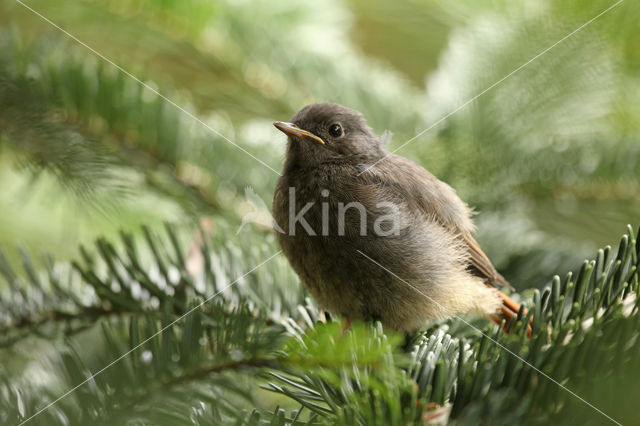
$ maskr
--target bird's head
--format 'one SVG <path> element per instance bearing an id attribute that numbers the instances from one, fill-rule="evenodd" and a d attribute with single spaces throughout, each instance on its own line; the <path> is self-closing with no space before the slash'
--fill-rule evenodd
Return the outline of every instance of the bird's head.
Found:
<path id="1" fill-rule="evenodd" d="M 361 163 L 376 159 L 382 156 L 383 152 L 380 140 L 366 122 L 361 113 L 338 104 L 330 103 L 316 103 L 304 107 L 294 115 L 290 122 L 274 122 L 274 126 L 280 130 L 288 136 L 287 160 L 299 166 L 312 166 L 327 161 L 339 158 L 351 159 L 355 162 Z"/>

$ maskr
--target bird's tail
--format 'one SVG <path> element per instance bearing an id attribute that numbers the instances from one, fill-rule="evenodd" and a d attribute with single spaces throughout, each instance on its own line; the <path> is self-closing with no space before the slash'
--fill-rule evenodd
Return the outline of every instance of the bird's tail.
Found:
<path id="1" fill-rule="evenodd" d="M 502 301 L 501 310 L 497 313 L 491 316 L 492 321 L 499 325 L 505 320 L 507 325 L 512 318 L 516 317 L 521 309 L 521 305 L 507 295 L 494 288 L 498 295 Z M 532 330 L 531 325 L 533 318 L 530 318 L 529 324 L 527 326 L 527 337 L 531 337 Z M 522 314 L 526 315 L 528 310 L 524 309 Z M 505 332 L 506 330 L 506 324 L 505 326 Z"/>

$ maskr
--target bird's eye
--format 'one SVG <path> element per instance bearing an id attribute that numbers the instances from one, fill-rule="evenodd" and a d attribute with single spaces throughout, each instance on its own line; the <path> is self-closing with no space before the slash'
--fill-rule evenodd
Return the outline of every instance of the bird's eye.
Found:
<path id="1" fill-rule="evenodd" d="M 341 126 L 338 124 L 332 124 L 329 128 L 329 134 L 333 137 L 338 137 L 342 135 L 343 134 L 343 130 Z"/>

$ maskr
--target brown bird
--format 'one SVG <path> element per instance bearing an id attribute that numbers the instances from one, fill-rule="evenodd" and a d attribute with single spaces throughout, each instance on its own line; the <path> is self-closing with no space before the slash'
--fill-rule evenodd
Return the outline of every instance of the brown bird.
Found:
<path id="1" fill-rule="evenodd" d="M 273 211 L 279 243 L 292 266 L 308 290 L 322 308 L 351 320 L 375 319 L 395 330 L 414 331 L 429 321 L 470 314 L 486 316 L 499 323 L 516 315 L 520 308 L 519 304 L 496 289 L 494 285 L 512 287 L 496 270 L 473 237 L 474 226 L 471 220 L 471 210 L 456 194 L 452 188 L 412 161 L 388 152 L 360 113 L 337 104 L 320 103 L 305 106 L 288 122 L 274 122 L 275 126 L 289 137 L 283 172 L 277 183 L 273 201 Z"/>

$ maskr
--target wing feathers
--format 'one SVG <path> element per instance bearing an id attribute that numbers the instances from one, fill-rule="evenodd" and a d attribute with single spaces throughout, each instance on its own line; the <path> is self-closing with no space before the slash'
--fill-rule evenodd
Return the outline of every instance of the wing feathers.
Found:
<path id="1" fill-rule="evenodd" d="M 476 275 L 486 279 L 495 284 L 505 286 L 511 289 L 513 288 L 502 275 L 499 274 L 483 251 L 482 251 L 477 242 L 469 232 L 462 232 L 461 237 L 467 246 L 470 259 L 470 270 Z"/>

